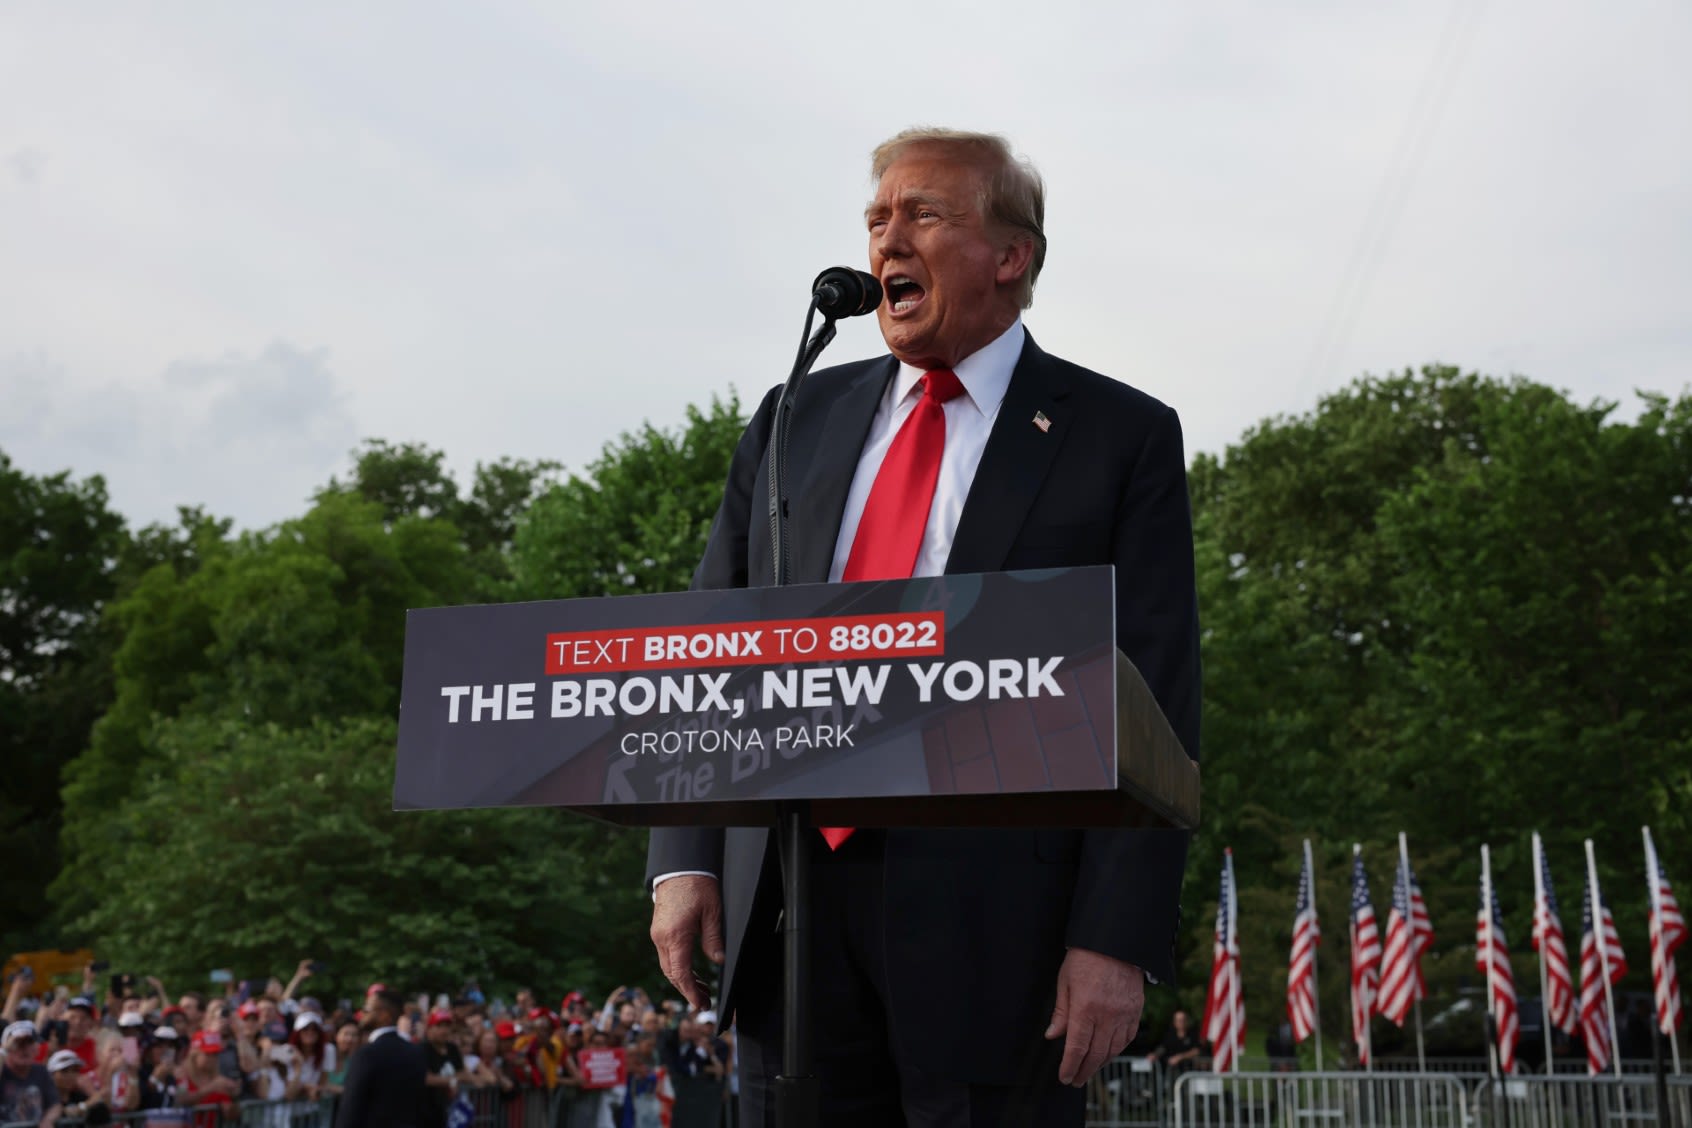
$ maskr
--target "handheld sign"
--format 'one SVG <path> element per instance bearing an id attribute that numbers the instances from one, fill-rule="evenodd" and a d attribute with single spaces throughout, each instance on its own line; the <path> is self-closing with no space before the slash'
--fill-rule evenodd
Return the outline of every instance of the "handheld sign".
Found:
<path id="1" fill-rule="evenodd" d="M 582 1089 L 609 1089 L 623 1084 L 627 1081 L 625 1049 L 619 1048 L 608 1048 L 585 1048 L 579 1051 L 577 1057 L 583 1076 Z"/>

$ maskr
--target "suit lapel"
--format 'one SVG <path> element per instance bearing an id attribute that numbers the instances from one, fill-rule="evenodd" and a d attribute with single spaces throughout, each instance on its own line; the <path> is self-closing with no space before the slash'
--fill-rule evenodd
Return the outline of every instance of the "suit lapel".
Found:
<path id="1" fill-rule="evenodd" d="M 794 582 L 803 583 L 827 582 L 846 500 L 867 435 L 887 384 L 897 370 L 897 363 L 891 356 L 879 361 L 866 363 L 864 371 L 849 377 L 830 407 L 812 451 L 801 451 L 796 443 L 789 451 L 789 472 L 798 486 L 789 493 L 794 534 Z"/>
<path id="2" fill-rule="evenodd" d="M 1068 382 L 1057 365 L 1038 348 L 1030 334 L 1016 366 L 960 516 L 946 568 L 948 574 L 1000 571 L 1063 440 L 1069 419 Z M 1036 423 L 1037 413 L 1050 423 L 1044 430 Z"/>

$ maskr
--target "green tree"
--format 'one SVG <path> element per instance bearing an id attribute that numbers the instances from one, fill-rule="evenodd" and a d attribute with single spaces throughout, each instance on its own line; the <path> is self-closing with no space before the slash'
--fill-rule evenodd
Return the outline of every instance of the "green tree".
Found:
<path id="1" fill-rule="evenodd" d="M 629 982 L 648 970 L 649 960 L 627 943 L 627 917 L 649 908 L 638 887 L 589 889 L 593 871 L 576 852 L 594 844 L 548 811 L 395 812 L 392 808 L 394 721 L 367 717 L 290 727 L 225 718 L 192 717 L 163 722 L 154 735 L 155 751 L 134 797 L 110 820 L 111 832 L 136 846 L 110 855 L 101 872 L 101 892 L 74 922 L 79 932 L 100 938 L 102 952 L 121 964 L 158 970 L 176 983 L 197 980 L 211 966 L 232 966 L 245 975 L 263 975 L 310 954 L 331 964 L 318 989 L 354 995 L 373 979 L 439 989 L 478 975 L 487 988 L 508 990 L 520 983 L 565 984 L 621 975 Z"/>
<path id="2" fill-rule="evenodd" d="M 116 589 L 118 561 L 127 542 L 122 519 L 108 508 L 105 483 L 97 476 L 74 482 L 67 472 L 37 478 L 22 472 L 0 451 L 0 857 L 6 858 L 0 872 L 0 952 L 38 942 L 47 911 L 46 884 L 58 864 L 58 839 L 62 810 L 59 794 L 59 770 L 87 741 L 90 728 L 110 697 L 109 656 L 99 629 L 99 614 Z"/>
<path id="3" fill-rule="evenodd" d="M 1684 795 L 1691 790 L 1692 684 L 1674 653 L 1692 620 L 1689 401 L 1649 397 L 1637 422 L 1616 422 L 1612 404 L 1577 405 L 1543 385 L 1435 369 L 1355 382 L 1303 416 L 1265 421 L 1219 458 L 1198 457 L 1192 474 L 1206 677 L 1204 825 L 1196 838 L 1186 903 L 1215 908 L 1215 866 L 1225 843 L 1234 845 L 1243 902 L 1266 890 L 1267 937 L 1269 967 L 1284 966 L 1298 838 L 1311 836 L 1331 881 L 1349 874 L 1349 843 L 1362 841 L 1381 920 L 1389 907 L 1396 831 L 1406 831 L 1439 938 L 1436 992 L 1474 986 L 1472 944 L 1480 843 L 1490 842 L 1509 933 L 1525 952 L 1532 884 L 1526 848 L 1531 830 L 1543 830 L 1568 903 L 1579 888 L 1581 837 L 1596 838 L 1607 893 L 1632 949 L 1643 951 L 1643 884 L 1640 878 L 1638 824 L 1655 823 L 1671 870 L 1688 855 Z M 1201 983 L 1209 961 L 1208 922 L 1190 932 L 1186 970 Z M 1343 935 L 1346 885 L 1322 892 L 1330 938 Z M 1518 961 L 1525 982 L 1538 973 L 1529 957 Z M 1276 1014 L 1284 978 L 1267 987 Z M 1330 939 L 1330 966 L 1346 957 Z"/>
<path id="4" fill-rule="evenodd" d="M 152 566 L 108 613 L 123 642 L 116 653 L 117 699 L 69 775 L 73 817 L 66 829 L 68 864 L 53 890 L 74 932 L 99 939 L 115 957 L 190 976 L 226 957 L 256 973 L 326 950 L 354 984 L 377 974 L 440 985 L 467 974 L 556 986 L 650 980 L 654 968 L 643 937 L 651 905 L 640 888 L 644 836 L 552 811 L 392 812 L 393 742 L 406 609 L 514 593 L 508 567 L 524 559 L 545 572 L 523 576 L 529 596 L 586 593 L 548 589 L 558 574 L 590 575 L 619 544 L 640 564 L 637 581 L 617 591 L 682 588 L 699 553 L 741 425 L 733 402 L 694 414 L 680 435 L 649 429 L 609 446 L 592 468 L 528 505 L 551 465 L 504 460 L 480 466 L 469 499 L 461 498 L 440 456 L 422 447 L 367 443 L 348 484 L 330 483 L 303 517 L 231 540 L 212 537 L 186 556 L 169 536 L 149 539 Z M 248 924 L 224 919 L 244 898 L 283 908 Z"/>
<path id="5" fill-rule="evenodd" d="M 569 598 L 685 590 L 703 551 L 711 520 L 720 501 L 730 461 L 745 424 L 735 396 L 725 402 L 714 399 L 708 411 L 689 407 L 685 425 L 677 434 L 647 426 L 608 445 L 586 472 L 554 486 L 535 501 L 518 529 L 513 546 L 511 599 Z"/>
<path id="6" fill-rule="evenodd" d="M 53 894 L 70 915 L 80 916 L 101 893 L 101 876 L 113 858 L 136 844 L 111 830 L 111 818 L 130 795 L 156 751 L 155 727 L 178 716 L 239 718 L 245 723 L 299 726 L 357 716 L 393 716 L 397 708 L 406 609 L 463 601 L 475 586 L 457 530 L 445 521 L 406 515 L 389 522 L 379 504 L 346 493 L 325 493 L 304 517 L 225 543 L 201 528 L 202 543 L 185 574 L 169 559 L 153 567 L 108 612 L 123 638 L 115 653 L 116 700 L 95 727 L 89 747 L 66 768 L 65 864 Z"/>
<path id="7" fill-rule="evenodd" d="M 444 453 L 420 444 L 367 440 L 355 454 L 352 474 L 346 483 L 333 478 L 318 499 L 337 494 L 357 496 L 378 505 L 389 523 L 408 517 L 429 517 L 451 522 L 460 532 L 476 575 L 478 598 L 498 599 L 510 578 L 509 554 L 517 523 L 533 499 L 553 482 L 559 464 L 550 460 L 531 461 L 506 458 L 476 465 L 469 495 L 460 497 L 459 485 L 446 468 Z"/>

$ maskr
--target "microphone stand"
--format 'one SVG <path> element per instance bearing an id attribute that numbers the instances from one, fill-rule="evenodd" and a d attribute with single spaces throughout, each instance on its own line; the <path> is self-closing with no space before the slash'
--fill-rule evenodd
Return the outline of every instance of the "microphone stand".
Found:
<path id="1" fill-rule="evenodd" d="M 810 825 L 808 804 L 802 801 L 783 802 L 778 818 L 778 841 L 783 880 L 784 973 L 783 978 L 783 1072 L 774 1079 L 775 1123 L 782 1128 L 814 1128 L 820 1115 L 820 1084 L 815 1072 L 810 1013 L 811 994 L 810 907 L 810 850 L 815 834 Z M 775 407 L 768 459 L 768 510 L 773 561 L 773 586 L 785 586 L 791 582 L 792 564 L 785 484 L 792 412 L 798 390 L 820 353 L 836 336 L 835 319 L 828 316 L 813 336 L 811 331 L 819 303 L 813 295 L 795 363 Z"/>
<path id="2" fill-rule="evenodd" d="M 792 412 L 799 388 L 821 352 L 836 336 L 835 318 L 825 316 L 824 324 L 812 335 L 811 331 L 819 301 L 813 297 L 806 319 L 796 360 L 775 407 L 768 463 L 768 510 L 773 558 L 772 586 L 785 586 L 791 582 L 791 549 L 788 529 L 785 482 Z"/>

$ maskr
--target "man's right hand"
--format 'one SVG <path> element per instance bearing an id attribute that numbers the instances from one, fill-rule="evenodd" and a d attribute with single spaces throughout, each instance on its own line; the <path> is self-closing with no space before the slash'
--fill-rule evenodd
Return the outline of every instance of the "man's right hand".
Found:
<path id="1" fill-rule="evenodd" d="M 709 960 L 721 964 L 725 957 L 721 898 L 717 879 L 702 875 L 682 875 L 667 879 L 656 886 L 652 923 L 650 932 L 664 975 L 696 1009 L 707 1009 L 710 1003 L 708 986 L 693 971 L 694 944 L 698 940 Z"/>

